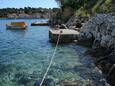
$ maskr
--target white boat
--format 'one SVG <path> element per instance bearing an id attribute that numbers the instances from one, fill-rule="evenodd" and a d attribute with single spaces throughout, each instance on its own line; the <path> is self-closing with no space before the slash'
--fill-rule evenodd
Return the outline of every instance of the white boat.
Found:
<path id="1" fill-rule="evenodd" d="M 47 22 L 34 22 L 30 25 L 33 26 L 48 26 L 50 24 Z"/>

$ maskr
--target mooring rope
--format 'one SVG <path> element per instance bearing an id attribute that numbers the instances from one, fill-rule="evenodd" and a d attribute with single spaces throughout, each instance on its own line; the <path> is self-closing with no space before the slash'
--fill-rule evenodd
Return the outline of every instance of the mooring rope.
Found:
<path id="1" fill-rule="evenodd" d="M 47 68 L 47 69 L 44 75 L 40 84 L 40 86 L 42 86 L 43 83 L 45 79 L 50 68 L 52 64 L 54 57 L 56 53 L 56 49 L 57 50 L 60 39 L 60 36 L 61 30 L 58 36 L 57 43 L 56 41 L 56 46 L 54 50 L 53 54 L 51 58 L 51 60 L 48 67 Z"/>

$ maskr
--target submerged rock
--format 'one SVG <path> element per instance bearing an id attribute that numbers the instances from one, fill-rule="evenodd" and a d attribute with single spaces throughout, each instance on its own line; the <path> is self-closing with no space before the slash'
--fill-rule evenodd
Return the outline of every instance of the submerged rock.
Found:
<path id="1" fill-rule="evenodd" d="M 19 80 L 19 84 L 24 84 L 25 85 L 31 81 L 32 79 L 30 76 L 26 75 L 22 75 Z"/>
<path id="2" fill-rule="evenodd" d="M 89 54 L 93 56 L 94 57 L 98 57 L 96 58 L 103 56 L 105 56 L 111 53 L 113 51 L 104 47 L 95 47 L 97 48 L 90 49 L 85 52 L 87 54 Z"/>
<path id="3" fill-rule="evenodd" d="M 64 86 L 83 86 L 83 82 L 75 80 L 63 80 L 59 82 L 59 85 Z"/>
<path id="4" fill-rule="evenodd" d="M 43 83 L 42 86 L 55 86 L 54 80 L 49 78 L 46 78 Z M 34 86 L 40 86 L 40 81 L 38 79 L 34 84 Z"/>
<path id="5" fill-rule="evenodd" d="M 110 86 L 105 84 L 107 84 L 105 80 L 103 79 L 102 81 L 101 79 L 99 83 L 97 83 L 94 81 L 88 79 L 86 80 L 78 80 L 72 79 L 74 80 L 63 80 L 58 83 L 57 86 Z"/>

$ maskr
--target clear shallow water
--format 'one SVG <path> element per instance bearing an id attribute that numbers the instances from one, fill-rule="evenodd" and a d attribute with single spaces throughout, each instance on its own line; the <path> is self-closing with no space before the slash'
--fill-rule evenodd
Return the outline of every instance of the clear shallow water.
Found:
<path id="1" fill-rule="evenodd" d="M 30 26 L 31 23 L 38 20 L 20 20 L 22 19 L 16 20 L 7 20 L 3 19 L 5 20 L 0 20 L 0 86 L 39 86 L 39 82 L 40 82 L 45 72 L 52 55 L 55 45 L 50 43 L 49 44 L 48 31 L 51 28 L 47 26 Z M 95 67 L 91 58 L 82 54 L 86 51 L 86 48 L 72 44 L 67 44 L 65 45 L 59 45 L 54 61 L 48 74 L 47 79 L 45 79 L 44 86 L 66 86 L 67 82 L 69 85 L 67 86 L 105 86 L 105 80 L 104 80 L 102 75 L 96 67 Z M 27 22 L 29 26 L 27 30 L 7 30 L 5 25 L 12 21 L 23 21 Z M 74 85 L 71 84 L 76 84 Z"/>

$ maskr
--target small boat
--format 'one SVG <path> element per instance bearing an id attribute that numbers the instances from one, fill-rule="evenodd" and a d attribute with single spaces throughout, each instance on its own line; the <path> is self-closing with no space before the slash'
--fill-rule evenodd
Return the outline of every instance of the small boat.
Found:
<path id="1" fill-rule="evenodd" d="M 27 24 L 24 22 L 12 22 L 8 24 L 6 24 L 7 29 L 17 29 L 21 30 L 22 28 L 22 30 L 27 28 Z"/>
<path id="2" fill-rule="evenodd" d="M 47 22 L 34 22 L 30 25 L 33 26 L 48 26 L 50 24 Z"/>

